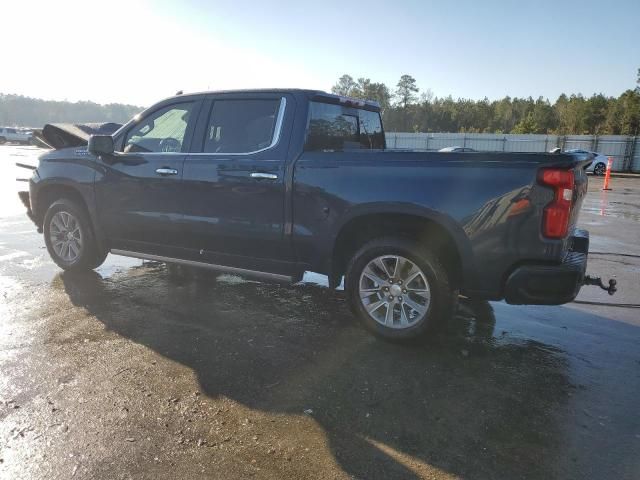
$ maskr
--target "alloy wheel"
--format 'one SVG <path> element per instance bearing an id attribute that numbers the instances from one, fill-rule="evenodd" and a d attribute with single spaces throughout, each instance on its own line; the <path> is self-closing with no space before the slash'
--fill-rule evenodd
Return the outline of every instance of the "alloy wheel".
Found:
<path id="1" fill-rule="evenodd" d="M 52 247 L 57 256 L 65 262 L 72 263 L 78 259 L 82 252 L 83 244 L 83 236 L 78 219 L 70 213 L 65 211 L 59 211 L 53 215 L 50 222 L 49 231 L 49 236 Z"/>
<path id="2" fill-rule="evenodd" d="M 416 263 L 402 256 L 396 255 L 385 255 L 374 258 L 367 264 L 360 275 L 359 284 L 359 297 L 366 312 L 377 322 L 386 327 L 396 329 L 403 329 L 411 327 L 424 318 L 428 311 L 431 301 L 431 293 L 428 281 L 426 276 Z"/>

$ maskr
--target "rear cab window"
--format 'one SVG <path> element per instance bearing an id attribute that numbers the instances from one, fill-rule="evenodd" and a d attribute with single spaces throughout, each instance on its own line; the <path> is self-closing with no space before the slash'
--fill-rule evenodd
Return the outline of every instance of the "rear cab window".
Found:
<path id="1" fill-rule="evenodd" d="M 379 112 L 346 106 L 316 101 L 310 101 L 309 118 L 305 147 L 306 151 L 336 151 L 360 149 L 385 149 L 385 143 L 381 120 Z"/>

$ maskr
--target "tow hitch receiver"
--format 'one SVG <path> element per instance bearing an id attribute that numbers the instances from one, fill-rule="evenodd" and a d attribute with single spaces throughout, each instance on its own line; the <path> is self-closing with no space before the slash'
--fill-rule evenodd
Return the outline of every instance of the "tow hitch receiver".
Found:
<path id="1" fill-rule="evenodd" d="M 604 286 L 602 279 L 599 277 L 592 277 L 588 275 L 585 275 L 583 285 L 593 285 L 598 286 L 602 289 L 608 292 L 609 295 L 613 295 L 617 290 L 617 281 L 614 279 L 610 279 L 608 283 L 609 283 L 608 287 Z"/>

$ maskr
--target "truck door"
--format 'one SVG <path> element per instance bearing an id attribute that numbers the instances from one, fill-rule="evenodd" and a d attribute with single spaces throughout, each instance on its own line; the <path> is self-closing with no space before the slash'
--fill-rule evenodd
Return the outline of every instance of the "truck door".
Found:
<path id="1" fill-rule="evenodd" d="M 215 264 L 287 274 L 291 257 L 291 248 L 284 236 L 285 198 L 285 162 L 287 154 L 290 125 L 293 120 L 293 100 L 290 96 L 276 93 L 241 94 L 212 94 L 202 108 L 192 151 L 185 160 L 183 176 L 184 222 L 190 248 L 198 252 L 202 261 Z"/>
<path id="2" fill-rule="evenodd" d="M 185 153 L 189 149 L 195 123 L 202 100 L 192 101 L 180 101 L 162 105 L 157 109 L 147 114 L 116 139 L 116 153 L 112 156 L 103 158 L 101 170 L 96 178 L 96 197 L 100 221 L 109 239 L 112 248 L 145 253 L 173 256 L 176 247 L 181 246 L 183 234 L 180 228 L 182 209 L 181 186 Z"/>

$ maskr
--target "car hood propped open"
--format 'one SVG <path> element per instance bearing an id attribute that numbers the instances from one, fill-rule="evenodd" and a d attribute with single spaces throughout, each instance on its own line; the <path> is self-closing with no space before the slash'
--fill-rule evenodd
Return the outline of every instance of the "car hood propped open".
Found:
<path id="1" fill-rule="evenodd" d="M 90 135 L 97 134 L 110 135 L 120 128 L 121 124 L 110 122 L 104 123 L 94 123 L 76 124 L 64 123 L 46 124 L 39 135 L 36 134 L 37 139 L 54 149 L 59 149 L 71 147 L 76 147 L 87 146 Z"/>

